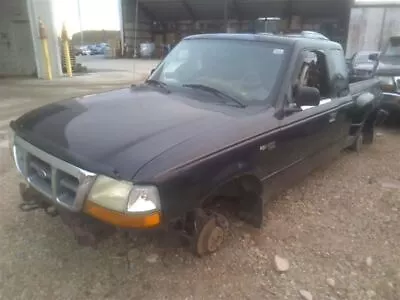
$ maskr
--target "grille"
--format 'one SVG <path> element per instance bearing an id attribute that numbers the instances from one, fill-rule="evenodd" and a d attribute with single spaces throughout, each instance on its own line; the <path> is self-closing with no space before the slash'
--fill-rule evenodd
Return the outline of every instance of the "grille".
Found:
<path id="1" fill-rule="evenodd" d="M 62 206 L 72 211 L 79 211 L 83 208 L 83 203 L 95 178 L 95 174 L 88 172 L 59 159 L 39 149 L 16 136 L 13 148 L 14 159 L 18 170 L 28 183 L 31 186 L 53 202 Z"/>

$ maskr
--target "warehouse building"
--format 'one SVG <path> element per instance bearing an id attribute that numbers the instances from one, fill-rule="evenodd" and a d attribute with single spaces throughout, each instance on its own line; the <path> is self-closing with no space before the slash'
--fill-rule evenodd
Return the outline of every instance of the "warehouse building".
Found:
<path id="1" fill-rule="evenodd" d="M 190 34 L 215 32 L 254 32 L 263 31 L 280 32 L 308 30 L 318 31 L 344 45 L 346 44 L 350 13 L 353 5 L 353 0 L 121 0 L 122 28 L 122 39 L 131 51 L 138 48 L 141 43 L 154 42 L 159 55 L 163 49 L 162 44 L 170 44 Z"/>
<path id="2" fill-rule="evenodd" d="M 391 36 L 400 36 L 400 1 L 371 1 L 360 5 L 355 5 L 351 12 L 346 51 L 346 57 L 350 57 L 355 53 L 361 50 L 378 51 L 383 48 Z"/>
<path id="3" fill-rule="evenodd" d="M 44 57 L 42 42 L 39 37 L 39 17 L 47 28 L 48 46 L 49 57 L 51 68 L 51 72 L 53 76 L 61 76 L 60 54 L 56 31 L 53 18 L 52 0 L 0 0 L 0 77 L 17 76 L 36 76 L 40 78 L 46 78 L 48 73 L 44 63 Z"/>
<path id="4" fill-rule="evenodd" d="M 389 0 L 366 4 L 354 3 L 354 0 L 120 0 L 121 30 L 121 40 L 124 45 L 125 55 L 130 57 L 138 52 L 142 43 L 153 42 L 156 48 L 155 53 L 157 57 L 163 57 L 166 45 L 172 45 L 185 36 L 198 33 L 223 32 L 297 32 L 303 30 L 317 31 L 340 43 L 346 48 L 348 56 L 361 49 L 375 50 L 380 48 L 389 35 L 400 33 L 400 11 L 399 4 Z M 39 17 L 47 28 L 48 48 L 50 71 L 53 77 L 62 76 L 60 48 L 53 17 L 52 0 L 0 0 L 0 77 L 13 76 L 36 76 L 40 78 L 48 78 L 48 73 L 43 45 L 39 35 Z"/>

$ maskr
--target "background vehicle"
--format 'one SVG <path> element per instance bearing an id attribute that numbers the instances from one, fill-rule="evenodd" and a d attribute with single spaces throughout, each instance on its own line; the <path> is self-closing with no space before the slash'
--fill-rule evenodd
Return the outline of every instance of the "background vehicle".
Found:
<path id="1" fill-rule="evenodd" d="M 349 76 L 351 82 L 355 82 L 367 79 L 372 77 L 374 68 L 375 68 L 376 62 L 375 60 L 370 60 L 370 55 L 376 56 L 380 55 L 378 51 L 361 51 L 354 54 L 348 61 Z"/>
<path id="2" fill-rule="evenodd" d="M 110 46 L 106 43 L 99 43 L 97 44 L 89 45 L 90 54 L 93 55 L 100 55 L 105 54 L 105 52 Z"/>
<path id="3" fill-rule="evenodd" d="M 89 50 L 87 46 L 78 46 L 80 47 L 75 47 L 75 54 L 76 56 L 83 55 L 90 55 L 91 53 L 91 51 Z"/>
<path id="4" fill-rule="evenodd" d="M 359 151 L 361 146 L 373 142 L 375 124 L 380 115 L 378 108 L 381 95 L 378 80 L 372 79 L 350 84 L 342 48 L 339 44 L 326 40 L 250 34 L 208 34 L 188 37 L 181 41 L 157 67 L 144 84 L 91 96 L 54 103 L 27 113 L 12 124 L 12 151 L 17 168 L 28 184 L 20 190 L 25 202 L 33 201 L 47 210 L 57 211 L 82 242 L 94 243 L 98 232 L 104 228 L 145 229 L 151 228 L 173 230 L 186 239 L 196 254 L 201 255 L 216 251 L 223 242 L 229 223 L 225 215 L 230 208 L 242 219 L 257 227 L 262 227 L 266 203 L 277 193 L 349 147 Z"/>
<path id="5" fill-rule="evenodd" d="M 377 55 L 370 55 L 371 60 L 377 61 L 376 68 L 374 73 L 379 78 L 383 92 L 382 108 L 386 109 L 391 113 L 393 117 L 397 118 L 400 113 L 400 36 L 395 36 L 390 38 L 379 56 Z"/>

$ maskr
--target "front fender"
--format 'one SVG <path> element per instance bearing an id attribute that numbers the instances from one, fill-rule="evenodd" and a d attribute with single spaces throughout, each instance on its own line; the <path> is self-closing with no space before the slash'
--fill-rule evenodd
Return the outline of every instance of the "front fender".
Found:
<path id="1" fill-rule="evenodd" d="M 159 185 L 159 190 L 165 215 L 168 219 L 172 219 L 183 216 L 186 213 L 198 208 L 202 207 L 205 201 L 217 194 L 220 188 L 240 178 L 248 178 L 247 182 L 249 186 L 260 191 L 260 182 L 250 161 L 242 160 L 232 160 L 236 155 L 231 155 L 224 153 L 223 158 L 219 157 L 211 158 L 195 166 L 191 166 L 168 178 Z M 227 189 L 233 194 L 227 196 L 238 196 L 242 189 L 247 190 L 246 185 L 240 186 L 237 190 L 238 185 L 233 184 L 234 189 Z"/>

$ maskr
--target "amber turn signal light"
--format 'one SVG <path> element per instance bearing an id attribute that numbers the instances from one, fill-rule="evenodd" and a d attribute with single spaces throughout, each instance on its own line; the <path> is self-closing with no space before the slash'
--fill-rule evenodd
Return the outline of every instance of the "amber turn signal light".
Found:
<path id="1" fill-rule="evenodd" d="M 118 227 L 127 228 L 149 228 L 154 227 L 160 224 L 161 220 L 161 216 L 159 212 L 154 212 L 149 214 L 137 215 L 129 214 L 125 214 L 118 212 L 113 211 L 102 207 L 90 201 L 86 201 L 84 209 L 84 212 L 93 217 L 106 223 L 114 225 Z"/>

